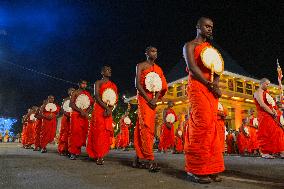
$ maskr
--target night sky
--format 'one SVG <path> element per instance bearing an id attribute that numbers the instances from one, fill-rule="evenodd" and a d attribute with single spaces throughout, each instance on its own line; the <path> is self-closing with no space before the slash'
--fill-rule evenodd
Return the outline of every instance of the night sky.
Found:
<path id="1" fill-rule="evenodd" d="M 135 0 L 131 1 L 123 0 L 103 1 L 61 1 L 0 1 L 0 116 L 19 117 L 32 105 L 38 105 L 50 94 L 55 95 L 58 103 L 66 96 L 66 91 L 72 84 L 62 81 L 49 78 L 21 68 L 10 63 L 15 64 L 75 83 L 80 79 L 85 79 L 93 83 L 100 78 L 100 68 L 104 65 L 110 65 L 113 69 L 113 80 L 118 86 L 120 93 L 133 94 L 135 90 L 134 86 L 135 68 L 136 64 L 144 59 L 144 50 L 148 45 L 157 46 L 159 53 L 158 64 L 163 68 L 166 75 L 178 64 L 182 65 L 179 72 L 184 72 L 184 62 L 182 58 L 182 48 L 184 43 L 194 38 L 196 33 L 195 27 L 197 19 L 201 16 L 207 16 L 212 18 L 214 22 L 214 37 L 216 42 L 242 67 L 251 75 L 257 78 L 267 77 L 276 83 L 276 58 L 279 58 L 282 68 L 284 68 L 284 61 L 281 47 L 283 47 L 283 35 L 280 30 L 284 22 L 282 15 L 284 4 L 279 1 L 250 1 L 246 3 L 224 1 L 172 1 L 168 0 L 142 1 Z"/>

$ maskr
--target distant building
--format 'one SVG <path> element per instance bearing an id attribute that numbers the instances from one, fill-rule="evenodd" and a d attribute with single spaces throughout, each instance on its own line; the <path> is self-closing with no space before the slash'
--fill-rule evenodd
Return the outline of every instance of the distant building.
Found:
<path id="1" fill-rule="evenodd" d="M 226 121 L 229 127 L 233 129 L 237 129 L 240 127 L 243 117 L 247 116 L 247 110 L 251 109 L 251 108 L 255 109 L 255 107 L 253 95 L 255 91 L 259 86 L 259 80 L 252 77 L 231 59 L 229 57 L 229 63 L 225 61 L 225 70 L 220 78 L 220 87 L 223 95 L 219 100 L 228 111 L 228 115 Z M 185 63 L 181 63 L 176 65 L 167 76 L 168 86 L 168 91 L 162 100 L 158 102 L 156 121 L 159 127 L 162 123 L 162 110 L 166 107 L 169 100 L 173 101 L 176 105 L 172 108 L 176 111 L 177 115 L 184 114 L 189 114 L 189 102 L 187 96 L 187 85 L 188 75 L 185 71 Z M 275 96 L 279 94 L 278 85 L 271 84 L 269 88 L 270 93 Z M 125 101 L 133 104 L 137 104 L 136 95 L 126 99 Z M 175 125 L 177 128 L 178 122 Z M 158 127 L 157 132 L 160 131 Z"/>

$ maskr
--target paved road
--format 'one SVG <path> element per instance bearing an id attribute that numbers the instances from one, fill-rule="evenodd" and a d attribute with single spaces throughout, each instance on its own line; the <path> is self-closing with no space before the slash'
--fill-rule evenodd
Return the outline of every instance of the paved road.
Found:
<path id="1" fill-rule="evenodd" d="M 155 154 L 157 161 L 161 162 L 162 170 L 160 173 L 150 173 L 146 170 L 132 169 L 131 162 L 134 156 L 134 151 L 126 152 L 115 150 L 111 151 L 106 160 L 104 166 L 98 166 L 93 162 L 86 160 L 86 153 L 76 161 L 72 161 L 64 157 L 57 155 L 55 146 L 49 146 L 49 153 L 43 154 L 21 148 L 19 144 L 14 143 L 6 144 L 0 143 L 0 188 L 15 189 L 19 188 L 24 189 L 43 189 L 47 188 L 74 189 L 80 188 L 81 189 L 93 188 L 100 189 L 159 189 L 180 189 L 184 188 L 189 189 L 220 188 L 232 189 L 230 188 L 247 189 L 260 189 L 269 188 L 273 189 L 284 188 L 284 160 L 279 159 L 271 160 L 266 160 L 258 158 L 233 156 L 226 156 L 225 161 L 227 170 L 222 174 L 224 181 L 221 183 L 212 183 L 208 185 L 202 185 L 186 181 L 186 177 L 183 169 L 184 163 L 184 159 L 183 155 L 163 154 Z"/>

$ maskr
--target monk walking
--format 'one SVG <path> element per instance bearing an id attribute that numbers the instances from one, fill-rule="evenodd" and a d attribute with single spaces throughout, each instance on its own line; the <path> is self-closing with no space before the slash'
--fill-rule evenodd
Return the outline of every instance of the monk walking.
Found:
<path id="1" fill-rule="evenodd" d="M 174 152 L 172 153 L 178 154 L 183 153 L 183 132 L 182 127 L 180 124 L 179 126 L 176 130 L 175 135 L 175 139 Z"/>
<path id="2" fill-rule="evenodd" d="M 168 107 L 164 109 L 163 114 L 163 120 L 164 124 L 161 127 L 161 131 L 159 147 L 158 147 L 160 151 L 166 153 L 168 149 L 173 147 L 174 145 L 175 139 L 174 124 L 177 120 L 177 117 L 173 109 L 172 108 L 174 105 L 175 104 L 171 101 L 168 102 Z"/>
<path id="3" fill-rule="evenodd" d="M 87 81 L 85 80 L 81 80 L 79 84 L 79 89 L 74 91 L 72 94 L 70 102 L 70 106 L 72 110 L 70 118 L 70 134 L 68 142 L 68 151 L 70 154 L 70 160 L 75 160 L 77 155 L 78 157 L 81 153 L 81 147 L 86 145 L 86 140 L 88 132 L 89 124 L 89 113 L 94 101 L 89 92 L 86 90 L 87 86 Z"/>
<path id="4" fill-rule="evenodd" d="M 164 96 L 167 90 L 167 83 L 162 70 L 155 62 L 157 58 L 157 49 L 154 47 L 148 47 L 145 52 L 147 60 L 138 64 L 136 68 L 136 84 L 137 92 L 138 108 L 137 112 L 138 116 L 134 133 L 134 145 L 136 152 L 136 158 L 133 164 L 133 167 L 138 168 L 145 167 L 141 161 L 141 160 L 145 160 L 149 162 L 148 167 L 150 172 L 156 172 L 160 170 L 160 168 L 154 161 L 153 146 L 155 126 L 155 120 L 157 101 Z"/>
<path id="5" fill-rule="evenodd" d="M 59 137 L 58 148 L 58 153 L 61 155 L 68 155 L 68 141 L 70 129 L 70 114 L 72 110 L 72 109 L 70 106 L 70 102 L 71 96 L 75 89 L 73 88 L 69 88 L 68 90 L 68 94 L 69 96 L 63 100 L 62 107 L 63 115 L 61 120 L 61 124 Z"/>
<path id="6" fill-rule="evenodd" d="M 255 110 L 251 109 L 249 111 L 249 118 L 248 116 L 249 122 L 249 132 L 250 136 L 249 149 L 252 154 L 255 155 L 259 154 L 259 143 L 257 138 L 258 126 L 258 120 L 254 115 L 254 111 Z"/>
<path id="7" fill-rule="evenodd" d="M 258 132 L 258 138 L 260 150 L 263 158 L 269 159 L 273 159 L 275 157 L 271 155 L 280 153 L 280 157 L 284 159 L 284 134 L 283 130 L 280 125 L 281 124 L 277 117 L 276 104 L 273 98 L 268 93 L 267 89 L 270 83 L 269 79 L 264 78 L 260 80 L 260 86 L 254 94 L 255 102 L 258 114 L 259 127 Z"/>
<path id="8" fill-rule="evenodd" d="M 225 129 L 226 131 L 225 124 L 225 119 L 227 115 L 227 114 L 223 105 L 219 102 L 218 105 L 217 119 L 218 123 L 217 130 L 218 128 L 218 133 L 220 140 L 222 151 L 224 154 L 225 150 Z"/>
<path id="9" fill-rule="evenodd" d="M 57 123 L 56 117 L 59 112 L 60 108 L 59 106 L 54 103 L 54 96 L 50 95 L 47 99 L 46 104 L 43 105 L 42 116 L 43 117 L 42 122 L 42 126 L 41 130 L 40 139 L 41 153 L 46 153 L 47 151 L 46 147 L 48 143 L 50 143 L 54 140 Z"/>
<path id="10" fill-rule="evenodd" d="M 251 152 L 250 149 L 250 136 L 248 124 L 248 119 L 244 119 L 243 118 L 241 127 L 239 129 L 239 133 L 237 137 L 237 144 L 239 152 L 239 154 L 243 155 L 247 155 Z"/>
<path id="11" fill-rule="evenodd" d="M 91 126 L 88 135 L 88 143 L 86 149 L 90 159 L 94 159 L 97 165 L 104 165 L 104 157 L 109 151 L 112 144 L 113 132 L 113 127 L 112 110 L 118 99 L 117 88 L 115 84 L 110 80 L 111 74 L 111 68 L 108 66 L 104 66 L 101 71 L 102 79 L 95 82 L 95 100 L 94 108 L 92 113 L 92 117 Z"/>
<path id="12" fill-rule="evenodd" d="M 35 125 L 35 129 L 34 146 L 35 146 L 34 151 L 39 151 L 41 150 L 40 141 L 40 135 L 42 124 L 42 113 L 41 113 L 43 109 L 43 106 L 39 107 L 38 107 L 35 114 L 36 121 Z M 42 103 L 45 104 L 45 102 Z"/>
<path id="13" fill-rule="evenodd" d="M 121 139 L 120 145 L 123 149 L 124 151 L 128 151 L 129 141 L 129 127 L 131 127 L 131 121 L 128 115 L 129 115 L 129 113 L 130 105 L 127 107 L 129 107 L 126 112 L 125 115 L 124 114 L 120 120 L 120 132 L 121 136 L 120 141 Z"/>
<path id="14" fill-rule="evenodd" d="M 23 126 L 22 129 L 21 140 L 23 147 L 24 148 L 28 148 L 27 143 L 27 128 L 28 120 L 27 122 L 28 114 L 28 113 L 24 115 L 23 114 L 22 121 Z M 29 113 L 30 109 L 28 109 L 28 111 Z"/>
<path id="15" fill-rule="evenodd" d="M 224 161 L 222 153 L 223 150 L 218 133 L 217 112 L 218 102 L 218 98 L 221 97 L 221 92 L 218 86 L 219 80 L 219 76 L 215 73 L 213 82 L 210 81 L 212 77 L 211 70 L 207 68 L 201 58 L 201 52 L 206 48 L 211 48 L 210 40 L 212 39 L 213 26 L 213 22 L 211 19 L 202 17 L 198 21 L 196 28 L 197 28 L 197 35 L 195 39 L 185 44 L 183 51 L 189 73 L 188 88 L 188 96 L 191 107 L 191 112 L 185 138 L 185 143 L 184 147 L 186 164 L 185 167 L 189 180 L 200 183 L 210 183 L 212 180 L 216 182 L 222 181 L 217 174 L 224 171 Z"/>

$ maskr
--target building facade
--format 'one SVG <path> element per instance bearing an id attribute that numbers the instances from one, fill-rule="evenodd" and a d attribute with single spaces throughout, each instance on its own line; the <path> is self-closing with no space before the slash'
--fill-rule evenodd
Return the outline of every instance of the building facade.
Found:
<path id="1" fill-rule="evenodd" d="M 222 96 L 219 100 L 227 111 L 228 115 L 226 119 L 226 125 L 231 128 L 237 130 L 241 125 L 242 119 L 246 117 L 249 109 L 255 109 L 253 94 L 258 89 L 259 85 L 259 80 L 227 71 L 224 71 L 220 78 L 220 87 L 222 92 Z M 166 95 L 158 102 L 156 119 L 157 129 L 156 133 L 159 137 L 159 128 L 162 123 L 162 115 L 163 109 L 167 107 L 167 102 L 171 100 L 175 104 L 173 108 L 178 116 L 185 114 L 185 115 L 189 114 L 190 108 L 190 104 L 187 97 L 187 81 L 188 77 L 184 77 L 179 79 L 168 84 L 168 91 Z M 270 93 L 274 96 L 279 95 L 280 92 L 277 85 L 271 84 L 269 88 Z M 137 104 L 136 96 L 134 96 L 125 100 L 133 104 Z M 176 128 L 179 122 L 175 123 Z"/>

